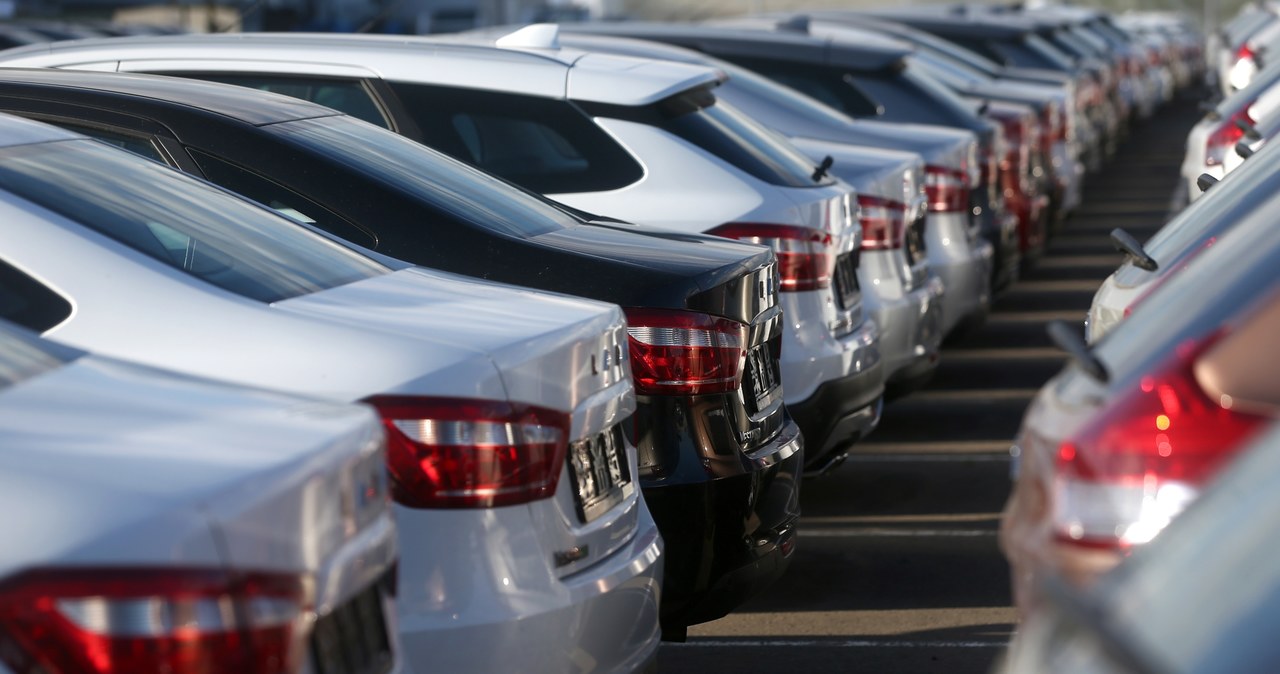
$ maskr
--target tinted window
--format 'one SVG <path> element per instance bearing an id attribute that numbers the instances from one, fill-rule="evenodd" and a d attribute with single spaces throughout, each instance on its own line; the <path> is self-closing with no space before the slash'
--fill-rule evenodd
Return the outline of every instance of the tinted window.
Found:
<path id="1" fill-rule="evenodd" d="M 331 78 L 307 77 L 289 75 L 259 74 L 246 75 L 223 73 L 165 73 L 191 78 L 224 83 L 262 90 L 311 101 L 389 129 L 388 122 L 369 90 L 360 81 Z"/>
<path id="2" fill-rule="evenodd" d="M 734 61 L 747 68 L 807 95 L 852 117 L 868 117 L 880 115 L 884 109 L 878 102 L 854 83 L 853 78 L 830 69 L 758 59 L 739 58 Z"/>
<path id="3" fill-rule="evenodd" d="M 613 190 L 632 184 L 643 176 L 643 169 L 627 151 L 570 102 L 530 96 L 416 84 L 390 82 L 391 87 L 421 131 L 425 144 L 539 193 L 569 193 Z"/>
<path id="4" fill-rule="evenodd" d="M 4 324 L 0 324 L 0 390 L 47 371 L 57 368 L 81 355 L 81 352 L 65 348 L 24 335 Z"/>
<path id="5" fill-rule="evenodd" d="M 786 144 L 779 136 L 754 122 L 729 105 L 717 104 L 714 94 L 709 89 L 700 89 L 669 98 L 654 106 L 658 119 L 656 125 L 696 145 L 745 172 L 771 184 L 796 187 L 807 187 L 819 184 L 812 179 L 815 163 Z M 820 184 L 832 184 L 830 178 Z"/>
<path id="6" fill-rule="evenodd" d="M 577 225 L 580 221 L 543 199 L 523 191 L 493 176 L 446 157 L 423 145 L 348 117 L 327 117 L 269 125 L 265 130 L 309 147 L 314 151 L 346 165 L 391 187 L 425 200 L 458 218 L 466 220 L 479 227 L 521 237 L 528 237 Z"/>
<path id="7" fill-rule="evenodd" d="M 0 261 L 0 318 L 37 332 L 43 332 L 52 328 L 70 317 L 72 307 L 65 298 L 19 270 Z"/>
<path id="8" fill-rule="evenodd" d="M 974 110 L 953 92 L 933 79 L 908 67 L 897 73 L 887 72 L 857 76 L 857 83 L 884 106 L 884 114 L 886 118 L 896 122 L 929 124 L 948 126 L 966 126 L 973 122 L 975 115 Z"/>
<path id="9" fill-rule="evenodd" d="M 60 120 L 53 122 L 59 126 L 90 137 L 117 148 L 132 152 L 156 161 L 165 162 L 165 158 L 157 147 L 150 139 L 103 128 L 69 123 Z"/>
<path id="10" fill-rule="evenodd" d="M 1044 67 L 1060 70 L 1071 70 L 1074 66 L 1071 58 L 1042 38 L 1033 34 L 1029 34 L 1024 37 L 1024 48 L 1033 53 L 1050 65 Z"/>
<path id="11" fill-rule="evenodd" d="M 86 140 L 11 147 L 0 153 L 0 187 L 162 262 L 220 288 L 261 302 L 271 302 L 326 289 L 387 272 L 385 268 L 303 229 L 258 206 L 153 162 Z"/>
<path id="12" fill-rule="evenodd" d="M 280 213 L 303 223 L 310 224 L 367 248 L 377 248 L 377 240 L 372 234 L 352 224 L 325 208 L 287 188 L 255 172 L 239 167 L 224 160 L 199 151 L 188 150 L 206 178 L 218 185 L 259 202 Z"/>
<path id="13" fill-rule="evenodd" d="M 717 66 L 729 74 L 730 79 L 717 90 L 719 98 L 749 113 L 759 115 L 774 111 L 778 113 L 827 125 L 843 125 L 849 123 L 848 117 L 838 110 L 817 100 L 750 71 L 727 64 Z"/>

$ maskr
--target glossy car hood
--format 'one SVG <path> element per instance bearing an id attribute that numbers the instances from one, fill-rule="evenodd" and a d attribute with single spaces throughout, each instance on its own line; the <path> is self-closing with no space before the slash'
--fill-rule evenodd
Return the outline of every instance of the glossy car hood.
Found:
<path id="1" fill-rule="evenodd" d="M 146 564 L 235 565 L 263 569 L 312 569 L 359 530 L 379 526 L 386 529 L 387 555 L 395 554 L 388 510 L 381 496 L 352 507 L 356 474 L 374 477 L 367 485 L 385 494 L 381 468 L 383 460 L 378 423 L 368 408 L 319 402 L 205 382 L 94 356 L 86 357 L 0 392 L 0 492 L 8 509 L 23 516 L 0 518 L 0 533 L 8 543 L 0 551 L 0 577 L 17 568 L 55 564 Z M 359 513 L 361 526 L 347 532 L 345 517 Z"/>
<path id="2" fill-rule="evenodd" d="M 601 431 L 604 416 L 626 415 L 633 409 L 625 335 L 625 320 L 618 306 L 488 282 L 421 268 L 410 268 L 277 303 L 276 309 L 409 336 L 430 335 L 432 342 L 480 351 L 494 362 L 511 399 L 569 411 L 609 389 L 615 389 L 606 401 L 609 410 L 596 410 L 594 428 L 584 429 L 587 434 Z"/>

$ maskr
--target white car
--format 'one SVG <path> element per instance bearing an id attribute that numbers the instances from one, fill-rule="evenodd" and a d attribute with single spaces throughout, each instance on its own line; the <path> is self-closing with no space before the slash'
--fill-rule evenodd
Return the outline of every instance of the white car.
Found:
<path id="1" fill-rule="evenodd" d="M 23 324 L 71 345 L 196 375 L 342 401 L 364 400 L 379 408 L 388 437 L 388 458 L 401 544 L 397 623 L 410 665 L 448 671 L 492 671 L 518 660 L 534 671 L 562 671 L 588 656 L 603 670 L 630 671 L 656 657 L 663 545 L 636 483 L 636 452 L 620 431 L 635 408 L 622 311 L 615 306 L 484 283 L 414 268 L 394 270 L 310 232 L 270 210 L 151 161 L 46 125 L 7 117 L 0 120 L 0 210 L 6 223 L 0 265 L 28 305 L 43 308 Z"/>
<path id="2" fill-rule="evenodd" d="M 1233 93 L 1222 101 L 1189 131 L 1183 163 L 1180 170 L 1185 183 L 1189 201 L 1199 198 L 1203 192 L 1197 184 L 1200 176 L 1207 174 L 1219 180 L 1240 165 L 1242 159 L 1237 153 L 1235 147 L 1241 141 L 1249 142 L 1242 124 L 1255 125 L 1280 111 L 1280 62 L 1266 68 L 1246 87 Z"/>
<path id="3" fill-rule="evenodd" d="M 692 232 L 707 232 L 769 245 L 778 253 L 782 307 L 786 317 L 780 361 L 784 400 L 793 411 L 859 402 L 854 410 L 815 409 L 812 418 L 849 418 L 864 427 L 878 420 L 883 373 L 876 322 L 865 319 L 855 272 L 862 231 L 856 219 L 856 194 L 779 137 L 716 100 L 712 91 L 721 76 L 711 68 L 558 49 L 553 26 L 535 26 L 496 41 L 474 37 L 451 41 L 387 36 L 252 34 L 87 40 L 7 53 L 3 65 L 91 69 L 180 75 L 261 88 L 306 98 L 384 126 L 577 209 L 624 220 Z M 830 442 L 806 444 L 806 464 L 820 467 L 842 443 L 838 432 Z M 842 394 L 855 387 L 857 397 Z"/>
<path id="4" fill-rule="evenodd" d="M 261 673 L 363 671 L 404 672 L 391 595 L 396 559 L 396 534 L 387 491 L 384 438 L 378 420 L 368 407 L 292 397 L 169 374 L 54 344 L 0 321 L 0 499 L 9 515 L 0 519 L 5 544 L 0 552 L 0 672 L 250 672 Z M 6 280 L 0 286 L 3 300 L 20 300 L 20 292 Z M 23 313 L 23 304 L 5 302 L 0 314 Z"/>

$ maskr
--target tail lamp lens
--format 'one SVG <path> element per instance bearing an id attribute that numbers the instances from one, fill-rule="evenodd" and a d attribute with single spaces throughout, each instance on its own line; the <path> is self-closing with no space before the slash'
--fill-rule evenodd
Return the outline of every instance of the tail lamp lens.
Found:
<path id="1" fill-rule="evenodd" d="M 1054 529 L 1058 539 L 1083 546 L 1117 548 L 1148 542 L 1195 497 L 1200 487 L 1237 451 L 1269 422 L 1265 418 L 1225 408 L 1205 394 L 1192 374 L 1195 360 L 1216 338 L 1184 345 L 1176 349 L 1174 356 L 1139 381 L 1060 447 L 1056 460 L 1054 511 Z"/>
<path id="2" fill-rule="evenodd" d="M 628 340 L 636 391 L 643 395 L 692 395 L 733 392 L 740 388 L 744 369 L 747 328 L 744 324 L 706 314 L 686 311 L 632 308 L 625 310 L 628 322 Z"/>
<path id="3" fill-rule="evenodd" d="M 482 508 L 522 504 L 553 496 L 567 452 L 570 423 L 569 414 L 531 405 L 485 400 L 386 395 L 365 400 L 378 410 L 388 435 L 388 465 L 394 499 L 401 505 L 414 508 Z"/>
<path id="4" fill-rule="evenodd" d="M 1237 143 L 1244 137 L 1244 130 L 1240 127 L 1241 122 L 1253 125 L 1255 123 L 1248 113 L 1249 108 L 1254 104 L 1250 102 L 1242 107 L 1235 113 L 1221 123 L 1207 138 L 1205 163 L 1210 166 L 1222 165 L 1227 152 L 1232 151 Z"/>
<path id="5" fill-rule="evenodd" d="M 778 261 L 780 292 L 808 291 L 829 288 L 837 256 L 834 239 L 829 232 L 801 226 L 751 223 L 729 223 L 710 230 L 708 234 L 751 242 L 773 248 Z"/>
<path id="6" fill-rule="evenodd" d="M 45 674 L 167 672 L 174 674 L 282 674 L 301 670 L 308 618 L 312 603 L 310 582 L 303 576 L 257 573 L 231 575 L 221 570 L 179 570 L 163 568 L 86 568 L 27 571 L 0 584 L 0 659 L 18 674 L 40 672 Z"/>
<path id="7" fill-rule="evenodd" d="M 858 197 L 860 209 L 860 220 L 863 236 L 861 249 L 865 251 L 897 249 L 904 245 L 906 205 L 900 202 L 861 193 Z"/>
<path id="8" fill-rule="evenodd" d="M 946 213 L 967 211 L 969 203 L 969 185 L 964 171 L 941 166 L 927 165 L 925 172 L 925 184 L 929 210 L 933 212 L 942 212 Z"/>

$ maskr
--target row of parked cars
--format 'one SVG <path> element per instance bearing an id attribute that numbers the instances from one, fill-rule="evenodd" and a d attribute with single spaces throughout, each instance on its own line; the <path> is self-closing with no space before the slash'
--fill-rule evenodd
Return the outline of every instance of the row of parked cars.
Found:
<path id="1" fill-rule="evenodd" d="M 43 506 L 10 537 L 35 543 L 0 556 L 0 661 L 12 671 L 136 671 L 633 671 L 653 668 L 660 638 L 683 639 L 687 626 L 723 616 L 782 574 L 796 549 L 801 478 L 830 470 L 877 425 L 884 401 L 919 388 L 937 367 L 941 340 L 980 325 L 993 297 L 1039 255 L 1055 224 L 1079 204 L 1082 176 L 1105 161 L 1130 124 L 1154 112 L 1200 59 L 1181 22 L 1160 23 L 1150 38 L 1092 10 L 960 8 L 751 17 L 705 24 L 612 23 L 513 27 L 445 37 L 265 34 L 110 37 L 37 44 L 0 53 L 0 207 L 7 223 L 0 247 L 0 380 L 7 491 Z"/>
<path id="2" fill-rule="evenodd" d="M 1266 144 L 1274 74 L 1257 65 L 1275 21 L 1274 7 L 1247 7 L 1210 40 L 1205 91 L 1212 92 L 1206 115 L 1189 133 L 1176 214 L 1146 243 L 1118 229 L 1110 236 L 1126 260 L 1096 292 L 1082 338 L 1077 327 L 1060 324 L 1051 329 L 1055 340 L 1072 355 L 1072 363 L 1042 389 L 1029 408 L 1015 446 L 1017 465 L 1014 490 L 1005 511 L 1000 540 L 1012 570 L 1015 602 L 1025 620 L 1000 672 L 1241 672 L 1270 670 L 1280 650 L 1260 628 L 1280 613 L 1280 585 L 1267 562 L 1274 546 L 1280 402 L 1273 336 L 1280 323 L 1279 235 L 1273 221 L 1280 185 L 1280 150 Z"/>

